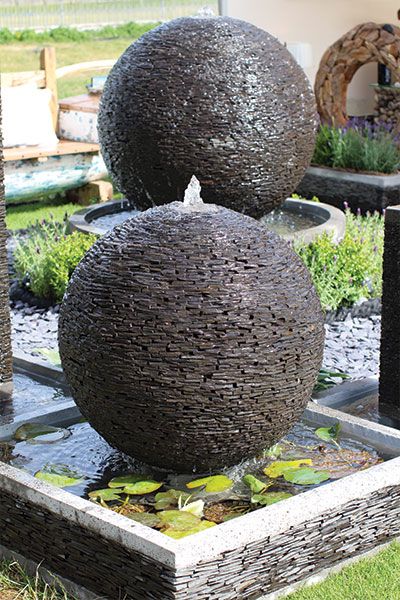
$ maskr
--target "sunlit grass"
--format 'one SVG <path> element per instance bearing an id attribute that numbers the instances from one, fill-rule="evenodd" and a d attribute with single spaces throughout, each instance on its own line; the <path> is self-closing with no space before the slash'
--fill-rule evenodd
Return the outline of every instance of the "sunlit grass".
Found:
<path id="1" fill-rule="evenodd" d="M 65 592 L 60 584 L 56 587 L 48 584 L 37 574 L 32 577 L 27 575 L 23 568 L 16 562 L 4 561 L 0 563 L 0 600 L 75 600 L 75 598 Z"/>
<path id="2" fill-rule="evenodd" d="M 70 215 L 82 208 L 79 204 L 66 203 L 62 198 L 60 201 L 43 200 L 29 204 L 13 205 L 8 206 L 6 210 L 6 225 L 9 230 L 13 230 L 26 229 L 44 220 L 50 220 L 60 222 L 64 220 L 66 214 Z"/>

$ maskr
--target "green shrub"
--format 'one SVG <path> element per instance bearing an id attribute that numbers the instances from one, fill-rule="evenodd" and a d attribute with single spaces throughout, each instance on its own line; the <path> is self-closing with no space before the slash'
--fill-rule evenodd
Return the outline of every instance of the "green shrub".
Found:
<path id="1" fill-rule="evenodd" d="M 70 235 L 65 235 L 64 225 L 60 224 L 42 222 L 39 228 L 33 230 L 28 240 L 19 243 L 15 251 L 15 268 L 19 281 L 31 290 L 33 294 L 41 298 L 56 302 L 61 302 L 71 276 L 77 265 L 96 240 L 96 236 L 75 232 Z"/>
<path id="2" fill-rule="evenodd" d="M 357 171 L 364 171 L 384 173 L 393 173 L 398 171 L 400 167 L 400 152 L 397 140 L 388 126 L 378 125 L 372 125 L 365 121 L 361 124 L 357 121 L 350 123 L 348 127 L 340 129 L 325 125 L 321 126 L 317 135 L 316 144 L 312 161 L 315 164 L 335 168 L 351 169 Z"/>
<path id="3" fill-rule="evenodd" d="M 381 296 L 384 221 L 382 216 L 377 213 L 365 217 L 353 215 L 348 209 L 346 215 L 346 232 L 343 240 L 338 244 L 334 243 L 331 235 L 324 234 L 308 245 L 296 243 L 295 249 L 310 272 L 322 305 L 325 310 L 335 310 L 343 306 L 350 306 L 363 299 L 373 298 Z"/>
<path id="4" fill-rule="evenodd" d="M 0 28 L 0 44 L 6 44 L 10 43 L 15 40 L 13 33 L 7 28 Z"/>

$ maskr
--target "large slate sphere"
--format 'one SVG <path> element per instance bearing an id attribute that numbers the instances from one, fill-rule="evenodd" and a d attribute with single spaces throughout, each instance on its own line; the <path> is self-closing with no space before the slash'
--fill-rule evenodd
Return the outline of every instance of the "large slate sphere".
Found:
<path id="1" fill-rule="evenodd" d="M 276 207 L 294 191 L 309 164 L 313 152 L 317 119 L 313 92 L 305 75 L 286 48 L 275 38 L 263 30 L 240 20 L 220 18 L 181 18 L 163 25 L 145 34 L 127 49 L 114 66 L 107 80 L 101 102 L 99 116 L 99 134 L 102 154 L 116 187 L 140 210 L 181 199 L 192 174 L 196 173 L 201 182 L 204 201 L 215 203 L 258 218 Z"/>
<path id="2" fill-rule="evenodd" d="M 151 465 L 182 472 L 211 470 L 235 463 L 277 442 L 299 418 L 311 394 L 322 359 L 324 328 L 320 304 L 306 268 L 287 243 L 253 219 L 209 203 L 193 210 L 179 202 L 149 210 L 117 227 L 97 241 L 75 270 L 60 312 L 59 341 L 63 368 L 76 403 L 94 428 L 113 446 Z"/>

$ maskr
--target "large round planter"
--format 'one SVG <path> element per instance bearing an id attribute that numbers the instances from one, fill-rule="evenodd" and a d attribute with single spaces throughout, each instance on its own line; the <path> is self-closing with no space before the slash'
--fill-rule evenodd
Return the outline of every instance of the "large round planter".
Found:
<path id="1" fill-rule="evenodd" d="M 356 212 L 359 208 L 363 214 L 367 212 L 381 211 L 390 205 L 398 204 L 400 199 L 400 174 L 384 175 L 351 172 L 324 167 L 311 166 L 307 170 L 305 175 L 297 188 L 297 193 L 306 198 L 316 196 L 323 202 L 342 209 L 346 201 L 353 212 Z"/>
<path id="2" fill-rule="evenodd" d="M 289 198 L 283 203 L 282 207 L 286 211 L 305 216 L 314 218 L 317 224 L 310 228 L 299 230 L 287 235 L 283 236 L 290 241 L 301 239 L 306 243 L 310 243 L 317 237 L 325 232 L 332 234 L 335 241 L 338 242 L 343 238 L 345 232 L 346 222 L 344 213 L 340 210 L 327 204 Z M 126 200 L 118 200 L 89 206 L 75 213 L 69 217 L 69 221 L 70 229 L 102 236 L 107 231 L 97 225 L 95 220 L 101 217 L 130 209 L 130 203 Z"/>

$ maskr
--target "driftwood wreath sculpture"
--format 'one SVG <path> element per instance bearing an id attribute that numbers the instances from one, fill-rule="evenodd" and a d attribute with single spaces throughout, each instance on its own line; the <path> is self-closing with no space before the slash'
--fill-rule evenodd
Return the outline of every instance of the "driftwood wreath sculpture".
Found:
<path id="1" fill-rule="evenodd" d="M 348 119 L 346 107 L 347 88 L 358 69 L 365 64 L 372 62 L 378 62 L 386 65 L 391 71 L 394 80 L 400 80 L 400 29 L 392 25 L 393 33 L 386 31 L 383 25 L 369 22 L 357 26 L 348 32 L 327 49 L 321 60 L 315 83 L 315 92 L 318 110 L 322 122 L 340 126 L 345 125 Z"/>

